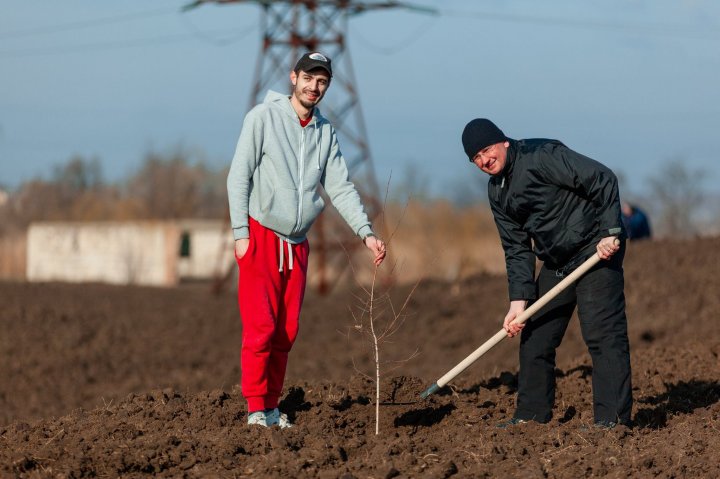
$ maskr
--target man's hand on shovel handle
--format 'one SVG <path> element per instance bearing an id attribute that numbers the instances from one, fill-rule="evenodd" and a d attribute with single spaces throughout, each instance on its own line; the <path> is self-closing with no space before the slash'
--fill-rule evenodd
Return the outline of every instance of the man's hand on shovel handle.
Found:
<path id="1" fill-rule="evenodd" d="M 513 320 L 524 312 L 526 308 L 527 302 L 526 300 L 514 300 L 516 301 L 511 301 L 509 310 L 504 319 L 503 326 L 507 333 L 508 337 L 512 338 L 520 332 L 524 326 L 524 323 L 520 324 L 512 323 Z"/>
<path id="2" fill-rule="evenodd" d="M 600 258 L 604 260 L 607 260 L 620 249 L 619 242 L 617 236 L 609 236 L 611 237 L 606 237 L 600 240 L 597 246 L 597 253 Z"/>

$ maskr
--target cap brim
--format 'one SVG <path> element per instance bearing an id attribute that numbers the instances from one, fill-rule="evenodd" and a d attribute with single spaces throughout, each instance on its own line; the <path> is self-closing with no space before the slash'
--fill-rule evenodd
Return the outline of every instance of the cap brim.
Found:
<path id="1" fill-rule="evenodd" d="M 318 62 L 314 62 L 312 63 L 305 64 L 303 65 L 299 65 L 299 69 L 304 71 L 309 72 L 316 69 L 322 69 L 327 72 L 330 76 L 332 76 L 332 72 L 331 68 L 326 65 L 326 64 Z"/>

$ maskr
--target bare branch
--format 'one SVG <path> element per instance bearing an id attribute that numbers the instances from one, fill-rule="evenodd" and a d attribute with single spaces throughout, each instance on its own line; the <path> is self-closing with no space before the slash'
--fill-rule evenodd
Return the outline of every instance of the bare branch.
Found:
<path id="1" fill-rule="evenodd" d="M 351 357 L 351 359 L 353 366 L 354 371 L 363 377 L 364 377 L 369 380 L 372 381 L 372 378 L 368 375 L 359 369 L 356 364 L 355 361 L 354 357 Z"/>
<path id="2" fill-rule="evenodd" d="M 385 370 L 388 373 L 398 369 L 402 366 L 416 357 L 420 354 L 419 352 L 419 348 L 418 348 L 408 357 L 402 360 L 392 361 L 384 363 L 385 364 L 395 364 L 395 365 Z"/>

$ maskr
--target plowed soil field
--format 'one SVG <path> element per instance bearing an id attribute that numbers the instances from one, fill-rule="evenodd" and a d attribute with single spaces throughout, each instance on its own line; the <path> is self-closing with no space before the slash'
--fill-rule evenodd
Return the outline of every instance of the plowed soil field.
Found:
<path id="1" fill-rule="evenodd" d="M 592 425 L 591 364 L 574 320 L 558 353 L 556 405 L 552 422 L 499 429 L 494 426 L 513 414 L 517 377 L 517 339 L 503 341 L 447 387 L 424 401 L 418 394 L 497 331 L 507 307 L 505 276 L 478 275 L 458 284 L 422 281 L 407 301 L 405 323 L 380 349 L 383 362 L 379 433 L 375 434 L 374 383 L 363 374 L 374 375 L 369 346 L 353 325 L 353 314 L 366 295 L 360 288 L 339 290 L 326 298 L 307 293 L 300 334 L 291 355 L 282 407 L 296 424 L 289 430 L 246 426 L 246 406 L 238 390 L 240 325 L 234 294 L 212 295 L 203 284 L 163 289 L 98 285 L 0 283 L 0 477 L 284 477 L 299 478 L 656 477 L 720 477 L 720 238 L 630 243 L 625 265 L 630 339 L 632 355 L 635 427 L 597 430 Z M 396 286 L 390 292 L 397 309 L 411 293 L 412 286 Z"/>

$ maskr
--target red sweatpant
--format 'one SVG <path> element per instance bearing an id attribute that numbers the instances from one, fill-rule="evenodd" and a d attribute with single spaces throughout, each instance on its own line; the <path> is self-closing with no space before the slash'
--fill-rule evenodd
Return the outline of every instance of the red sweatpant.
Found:
<path id="1" fill-rule="evenodd" d="M 289 352 L 297 336 L 300 312 L 305 290 L 309 248 L 308 240 L 298 244 L 291 244 L 281 240 L 270 230 L 251 218 L 249 220 L 250 240 L 247 253 L 237 261 L 239 269 L 238 300 L 242 324 L 241 373 L 241 392 L 248 402 L 248 411 L 252 412 L 277 407 L 283 386 Z"/>

